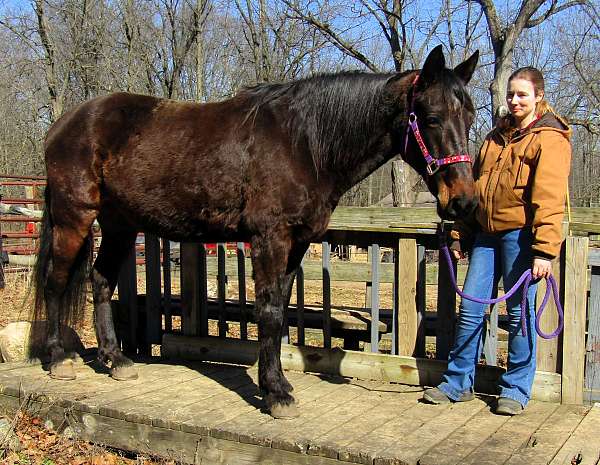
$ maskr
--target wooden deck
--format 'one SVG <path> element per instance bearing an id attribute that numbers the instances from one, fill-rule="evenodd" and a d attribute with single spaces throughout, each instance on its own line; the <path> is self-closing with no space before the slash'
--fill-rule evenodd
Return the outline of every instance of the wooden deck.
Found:
<path id="1" fill-rule="evenodd" d="M 68 426 L 80 436 L 99 443 L 130 450 L 157 454 L 191 463 L 214 464 L 336 464 L 340 463 L 425 465 L 546 464 L 558 465 L 571 464 L 597 465 L 600 460 L 600 405 L 589 407 L 532 401 L 524 414 L 512 418 L 493 415 L 489 409 L 494 397 L 482 396 L 471 402 L 436 407 L 419 402 L 423 390 L 419 387 L 291 372 L 286 375 L 295 387 L 295 395 L 300 403 L 301 416 L 292 420 L 275 420 L 261 410 L 262 402 L 257 395 L 256 368 L 218 364 L 200 363 L 175 364 L 158 359 L 138 364 L 140 377 L 137 381 L 118 382 L 108 378 L 106 370 L 89 363 L 77 363 L 78 381 L 52 381 L 40 365 L 0 364 L 0 404 L 13 408 L 21 406 L 51 419 L 58 430 Z"/>

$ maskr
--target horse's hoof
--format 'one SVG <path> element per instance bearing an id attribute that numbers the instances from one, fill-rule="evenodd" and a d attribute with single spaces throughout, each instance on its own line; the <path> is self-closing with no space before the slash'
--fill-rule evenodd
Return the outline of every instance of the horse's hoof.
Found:
<path id="1" fill-rule="evenodd" d="M 276 403 L 271 407 L 270 412 L 271 416 L 277 419 L 291 419 L 295 418 L 299 416 L 299 410 L 296 402 L 289 404 Z"/>
<path id="2" fill-rule="evenodd" d="M 76 374 L 73 361 L 71 360 L 64 360 L 64 361 L 52 364 L 51 363 L 49 374 L 51 378 L 59 380 L 72 380 L 76 379 Z"/>
<path id="3" fill-rule="evenodd" d="M 86 363 L 85 362 L 79 353 L 75 352 L 71 352 L 71 353 L 66 354 L 67 359 L 69 359 L 73 361 L 75 365 L 83 365 Z"/>
<path id="4" fill-rule="evenodd" d="M 121 381 L 127 381 L 134 380 L 138 378 L 138 370 L 132 365 L 127 366 L 118 366 L 110 369 L 110 375 L 114 380 Z"/>

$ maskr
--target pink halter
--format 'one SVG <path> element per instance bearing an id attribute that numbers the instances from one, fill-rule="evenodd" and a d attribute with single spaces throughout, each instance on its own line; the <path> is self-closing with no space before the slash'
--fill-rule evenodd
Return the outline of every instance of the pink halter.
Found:
<path id="1" fill-rule="evenodd" d="M 425 144 L 421 135 L 417 122 L 417 117 L 414 111 L 414 100 L 415 86 L 418 80 L 419 76 L 417 73 L 413 82 L 412 96 L 408 121 L 405 140 L 405 148 L 404 152 L 406 153 L 408 142 L 409 132 L 412 128 L 413 133 L 427 164 L 427 173 L 431 176 L 442 166 L 455 163 L 466 162 L 471 162 L 470 154 L 456 154 L 437 159 L 432 157 Z"/>

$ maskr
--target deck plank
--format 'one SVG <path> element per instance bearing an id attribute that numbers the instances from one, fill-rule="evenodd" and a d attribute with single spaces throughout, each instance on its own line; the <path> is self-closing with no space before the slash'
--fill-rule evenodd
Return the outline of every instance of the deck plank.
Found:
<path id="1" fill-rule="evenodd" d="M 212 410 L 212 402 L 228 390 L 236 390 L 246 386 L 255 385 L 254 378 L 247 373 L 238 373 L 231 370 L 225 370 L 212 375 L 203 380 L 196 380 L 190 385 L 188 390 L 177 394 L 168 404 L 161 409 L 160 416 L 156 416 L 152 424 L 155 426 L 179 430 L 182 422 L 197 415 L 206 413 L 208 411 Z"/>
<path id="2" fill-rule="evenodd" d="M 356 398 L 344 403 L 341 407 L 336 409 L 316 424 L 317 427 L 309 428 L 302 432 L 309 438 L 307 452 L 308 454 L 332 458 L 338 458 L 339 452 L 334 445 L 343 437 L 345 433 L 352 430 L 351 424 L 359 418 L 370 418 L 370 411 L 382 402 L 382 396 L 377 389 L 367 389 Z M 372 387 L 379 387 L 380 383 Z"/>
<path id="3" fill-rule="evenodd" d="M 119 389 L 115 390 L 109 387 L 109 383 L 116 383 L 108 378 L 106 384 L 91 396 L 74 402 L 74 408 L 92 413 L 101 413 L 104 415 L 111 416 L 119 413 L 110 413 L 117 411 L 120 403 L 130 401 L 140 396 L 148 395 L 151 393 L 160 391 L 178 383 L 182 380 L 193 378 L 198 374 L 188 373 L 188 369 L 180 368 L 162 364 L 151 364 L 145 367 L 141 367 L 138 371 L 139 375 L 138 379 L 124 382 L 116 382 Z"/>
<path id="4" fill-rule="evenodd" d="M 216 438 L 234 440 L 236 441 L 270 447 L 270 438 L 264 434 L 260 434 L 260 428 L 264 423 L 273 422 L 282 423 L 282 420 L 278 420 L 273 418 L 265 412 L 263 408 L 257 408 L 252 410 L 246 411 L 242 414 L 229 420 L 217 424 L 212 428 L 211 435 Z M 296 397 L 305 390 L 322 382 L 317 376 L 308 376 L 295 372 L 289 372 L 285 374 L 287 378 L 293 385 L 295 390 L 292 394 Z"/>
<path id="5" fill-rule="evenodd" d="M 374 460 L 374 465 L 416 465 L 419 458 L 458 428 L 469 422 L 471 418 L 484 409 L 489 411 L 489 399 L 476 398 L 472 401 L 453 404 L 441 414 L 416 429 L 412 429 L 408 434 L 402 434 L 393 444 L 377 454 Z"/>
<path id="6" fill-rule="evenodd" d="M 356 463 L 371 465 L 381 452 L 391 446 L 398 441 L 403 432 L 410 431 L 421 427 L 431 420 L 444 414 L 446 410 L 450 409 L 450 405 L 431 405 L 417 402 L 422 397 L 422 393 L 413 393 L 407 397 L 408 408 L 403 409 L 388 421 L 369 431 L 349 445 L 344 450 L 340 451 L 339 458 L 345 461 Z"/>
<path id="7" fill-rule="evenodd" d="M 75 368 L 77 380 L 57 380 L 53 379 L 49 376 L 48 372 L 42 369 L 41 365 L 31 365 L 17 371 L 4 372 L 0 373 L 0 383 L 2 386 L 2 392 L 6 394 L 24 397 L 30 394 L 43 395 L 52 401 L 63 402 L 77 398 L 91 392 L 106 380 L 108 374 L 99 372 L 88 365 L 81 363 L 76 363 Z"/>
<path id="8" fill-rule="evenodd" d="M 212 410 L 208 415 L 204 415 L 200 421 L 204 426 L 210 436 L 218 438 L 227 436 L 240 438 L 238 433 L 227 428 L 226 424 L 233 420 L 238 419 L 253 412 L 258 416 L 262 416 L 263 420 L 271 420 L 271 417 L 262 409 L 264 405 L 263 400 L 257 397 L 258 392 L 256 390 L 252 399 L 246 399 L 246 405 L 242 405 L 234 406 L 232 411 L 227 411 L 224 416 L 221 409 Z M 269 441 L 262 435 L 252 434 L 245 430 L 242 435 L 245 439 L 245 442 L 266 445 Z M 293 383 L 298 376 L 304 376 L 298 372 L 288 372 L 288 380 Z M 317 383 L 305 388 L 308 390 L 322 383 Z M 224 401 L 231 405 L 231 401 L 227 401 L 227 394 L 224 394 Z M 287 420 L 276 420 L 279 422 L 283 421 L 287 426 Z"/>
<path id="9" fill-rule="evenodd" d="M 101 414 L 124 420 L 151 425 L 153 417 L 157 414 L 155 407 L 165 405 L 182 390 L 186 390 L 190 384 L 195 382 L 204 383 L 208 377 L 213 376 L 223 368 L 209 367 L 203 372 L 193 370 L 175 371 L 171 370 L 165 377 L 152 383 L 153 386 L 145 386 L 147 391 L 123 400 L 119 399 L 110 402 L 100 407 L 99 412 Z M 235 375 L 247 378 L 245 371 L 239 369 L 233 370 Z"/>
<path id="10" fill-rule="evenodd" d="M 504 463 L 517 450 L 527 443 L 532 434 L 551 416 L 558 407 L 558 404 L 554 404 L 532 401 L 527 408 L 522 414 L 512 417 L 461 462 L 461 465 L 496 465 Z"/>
<path id="11" fill-rule="evenodd" d="M 335 384 L 335 378 L 331 378 L 329 383 L 319 383 L 319 391 L 330 391 L 317 398 L 313 399 L 309 404 L 303 404 L 299 417 L 290 421 L 282 428 L 281 432 L 273 437 L 272 442 L 272 447 L 289 451 L 294 452 L 306 453 L 313 435 L 313 428 L 323 428 L 320 423 L 327 422 L 327 426 L 331 425 L 327 417 L 331 415 L 335 409 L 344 405 L 364 393 L 364 388 L 351 383 L 347 380 L 342 381 L 342 384 Z"/>
<path id="12" fill-rule="evenodd" d="M 319 399 L 324 399 L 343 388 L 343 384 L 338 382 L 336 383 L 328 381 L 329 378 L 324 378 L 314 375 L 305 375 L 316 381 L 314 383 L 302 390 L 293 393 L 299 405 L 299 417 L 288 420 L 275 420 L 264 422 L 257 427 L 255 431 L 245 431 L 240 434 L 239 440 L 244 443 L 253 444 L 277 446 L 272 444 L 273 438 L 280 434 L 283 429 L 299 427 L 315 416 L 315 401 Z"/>
<path id="13" fill-rule="evenodd" d="M 312 439 L 308 449 L 309 454 L 332 458 L 338 458 L 345 446 L 351 445 L 367 431 L 373 430 L 391 419 L 403 409 L 416 402 L 416 397 L 422 395 L 420 388 L 417 395 L 414 389 L 404 386 L 402 390 L 395 390 L 392 397 L 386 389 L 388 385 L 382 384 L 369 389 L 369 393 L 349 403 L 346 408 L 353 410 L 353 416 L 347 419 L 345 423 Z M 409 399 L 399 395 L 407 391 L 416 394 Z"/>
<path id="14" fill-rule="evenodd" d="M 165 418 L 173 407 L 182 403 L 187 403 L 187 415 L 192 415 L 202 413 L 202 408 L 196 409 L 191 406 L 201 401 L 207 404 L 206 400 L 214 397 L 229 389 L 235 389 L 248 384 L 252 384 L 252 380 L 245 372 L 224 370 L 190 379 L 180 383 L 176 386 L 171 386 L 152 396 L 142 399 L 132 399 L 133 406 L 126 415 L 125 420 L 165 427 Z"/>
<path id="15" fill-rule="evenodd" d="M 455 465 L 459 463 L 467 456 L 476 449 L 480 447 L 482 443 L 499 429 L 502 425 L 508 421 L 511 417 L 491 414 L 489 410 L 484 408 L 462 426 L 458 428 L 444 439 L 426 452 L 419 460 L 419 465 Z"/>
<path id="16" fill-rule="evenodd" d="M 223 416 L 220 408 L 216 409 L 210 408 L 207 412 L 203 413 L 201 421 L 204 422 L 210 436 L 217 438 L 239 441 L 239 434 L 234 428 L 227 426 L 241 420 L 241 423 L 247 415 L 255 414 L 257 418 L 264 420 L 271 418 L 267 411 L 258 387 L 258 375 L 254 379 L 254 390 L 251 396 L 239 396 L 233 400 L 228 401 L 228 410 L 232 411 Z M 297 385 L 300 390 L 303 387 L 302 376 L 299 372 L 287 372 L 287 378 L 292 384 Z M 229 392 L 225 392 L 219 395 L 225 397 L 229 396 Z"/>
<path id="17" fill-rule="evenodd" d="M 597 465 L 600 461 L 600 441 L 599 437 L 600 415 L 600 404 L 596 403 L 577 427 L 571 436 L 566 442 L 550 463 L 550 465 L 569 465 L 573 463 L 580 465 Z"/>
<path id="18" fill-rule="evenodd" d="M 505 463 L 508 465 L 546 465 L 551 462 L 555 456 L 574 431 L 579 425 L 589 410 L 589 407 L 578 405 L 561 405 L 538 429 L 523 446 L 514 452 Z"/>

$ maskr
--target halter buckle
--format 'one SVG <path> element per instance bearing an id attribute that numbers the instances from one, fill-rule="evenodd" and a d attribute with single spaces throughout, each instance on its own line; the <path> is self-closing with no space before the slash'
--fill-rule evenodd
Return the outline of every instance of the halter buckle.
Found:
<path id="1" fill-rule="evenodd" d="M 429 163 L 427 164 L 427 168 L 426 168 L 428 175 L 432 176 L 434 174 L 439 170 L 439 166 L 436 160 L 434 159 Z"/>

